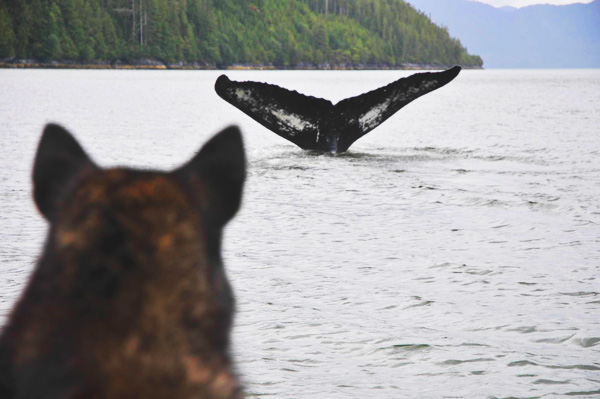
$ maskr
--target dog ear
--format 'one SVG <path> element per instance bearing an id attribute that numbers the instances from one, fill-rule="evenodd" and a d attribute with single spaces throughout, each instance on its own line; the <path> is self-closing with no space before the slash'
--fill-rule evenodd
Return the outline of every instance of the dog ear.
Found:
<path id="1" fill-rule="evenodd" d="M 196 156 L 192 158 L 189 162 L 173 172 L 178 176 L 190 187 L 195 194 L 199 203 L 209 221 L 221 227 L 231 219 L 240 207 L 243 187 L 246 175 L 246 159 L 242 137 L 239 128 L 235 126 L 231 126 L 217 134 L 203 146 Z"/>
<path id="2" fill-rule="evenodd" d="M 52 221 L 57 207 L 61 199 L 76 176 L 84 170 L 89 168 L 96 169 L 95 165 L 72 135 L 58 124 L 48 124 L 44 130 L 38 148 L 35 159 L 33 174 L 34 199 L 38 208 L 47 220 Z"/>

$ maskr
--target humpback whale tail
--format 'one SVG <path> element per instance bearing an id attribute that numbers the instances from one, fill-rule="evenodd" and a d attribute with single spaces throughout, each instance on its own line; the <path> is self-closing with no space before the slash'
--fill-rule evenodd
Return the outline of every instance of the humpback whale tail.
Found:
<path id="1" fill-rule="evenodd" d="M 462 67 L 456 66 L 445 71 L 439 72 L 419 73 L 400 79 L 385 86 L 358 96 L 345 99 L 336 104 L 327 100 L 305 95 L 270 84 L 250 81 L 244 82 L 235 82 L 222 74 L 215 83 L 215 89 L 218 95 L 278 135 L 305 149 L 337 153 L 346 151 L 354 142 L 378 126 L 403 107 L 419 97 L 450 83 L 459 73 Z"/>

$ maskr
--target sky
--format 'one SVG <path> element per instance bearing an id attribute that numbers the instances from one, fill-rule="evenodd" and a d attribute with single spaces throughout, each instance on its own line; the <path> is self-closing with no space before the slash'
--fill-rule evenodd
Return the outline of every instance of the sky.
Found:
<path id="1" fill-rule="evenodd" d="M 479 2 L 488 4 L 496 7 L 509 6 L 520 8 L 521 7 L 538 4 L 545 4 L 562 5 L 576 3 L 589 3 L 594 0 L 473 0 Z"/>

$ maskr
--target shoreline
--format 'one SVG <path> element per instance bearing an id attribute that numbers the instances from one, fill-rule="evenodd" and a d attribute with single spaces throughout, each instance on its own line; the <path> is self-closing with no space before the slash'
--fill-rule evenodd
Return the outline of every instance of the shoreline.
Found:
<path id="1" fill-rule="evenodd" d="M 337 64 L 331 65 L 326 63 L 318 65 L 301 63 L 293 66 L 278 66 L 270 64 L 237 64 L 222 66 L 212 64 L 193 62 L 164 63 L 154 59 L 142 59 L 112 62 L 104 61 L 93 61 L 84 63 L 67 60 L 58 60 L 45 62 L 29 59 L 0 60 L 0 69 L 83 69 L 148 70 L 443 70 L 453 67 L 441 65 L 409 63 L 400 65 L 372 64 Z M 463 66 L 464 69 L 485 69 L 478 66 Z"/>

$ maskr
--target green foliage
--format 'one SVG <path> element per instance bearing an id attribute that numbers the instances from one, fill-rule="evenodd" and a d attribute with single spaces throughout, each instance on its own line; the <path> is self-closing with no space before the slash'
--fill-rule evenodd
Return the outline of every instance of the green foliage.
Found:
<path id="1" fill-rule="evenodd" d="M 182 62 L 196 62 L 226 66 L 234 64 L 270 64 L 281 67 L 303 65 L 325 65 L 376 64 L 394 66 L 410 63 L 479 66 L 483 63 L 478 56 L 469 55 L 459 41 L 450 37 L 446 29 L 437 26 L 402 0 L 0 0 L 0 58 L 16 56 L 44 60 L 64 59 L 88 61 L 145 58 L 156 58 L 168 63 Z"/>
<path id="2" fill-rule="evenodd" d="M 6 6 L 2 3 L 0 3 L 0 58 L 14 57 L 15 53 L 15 35 L 13 29 L 13 25 L 11 17 L 8 11 Z"/>

